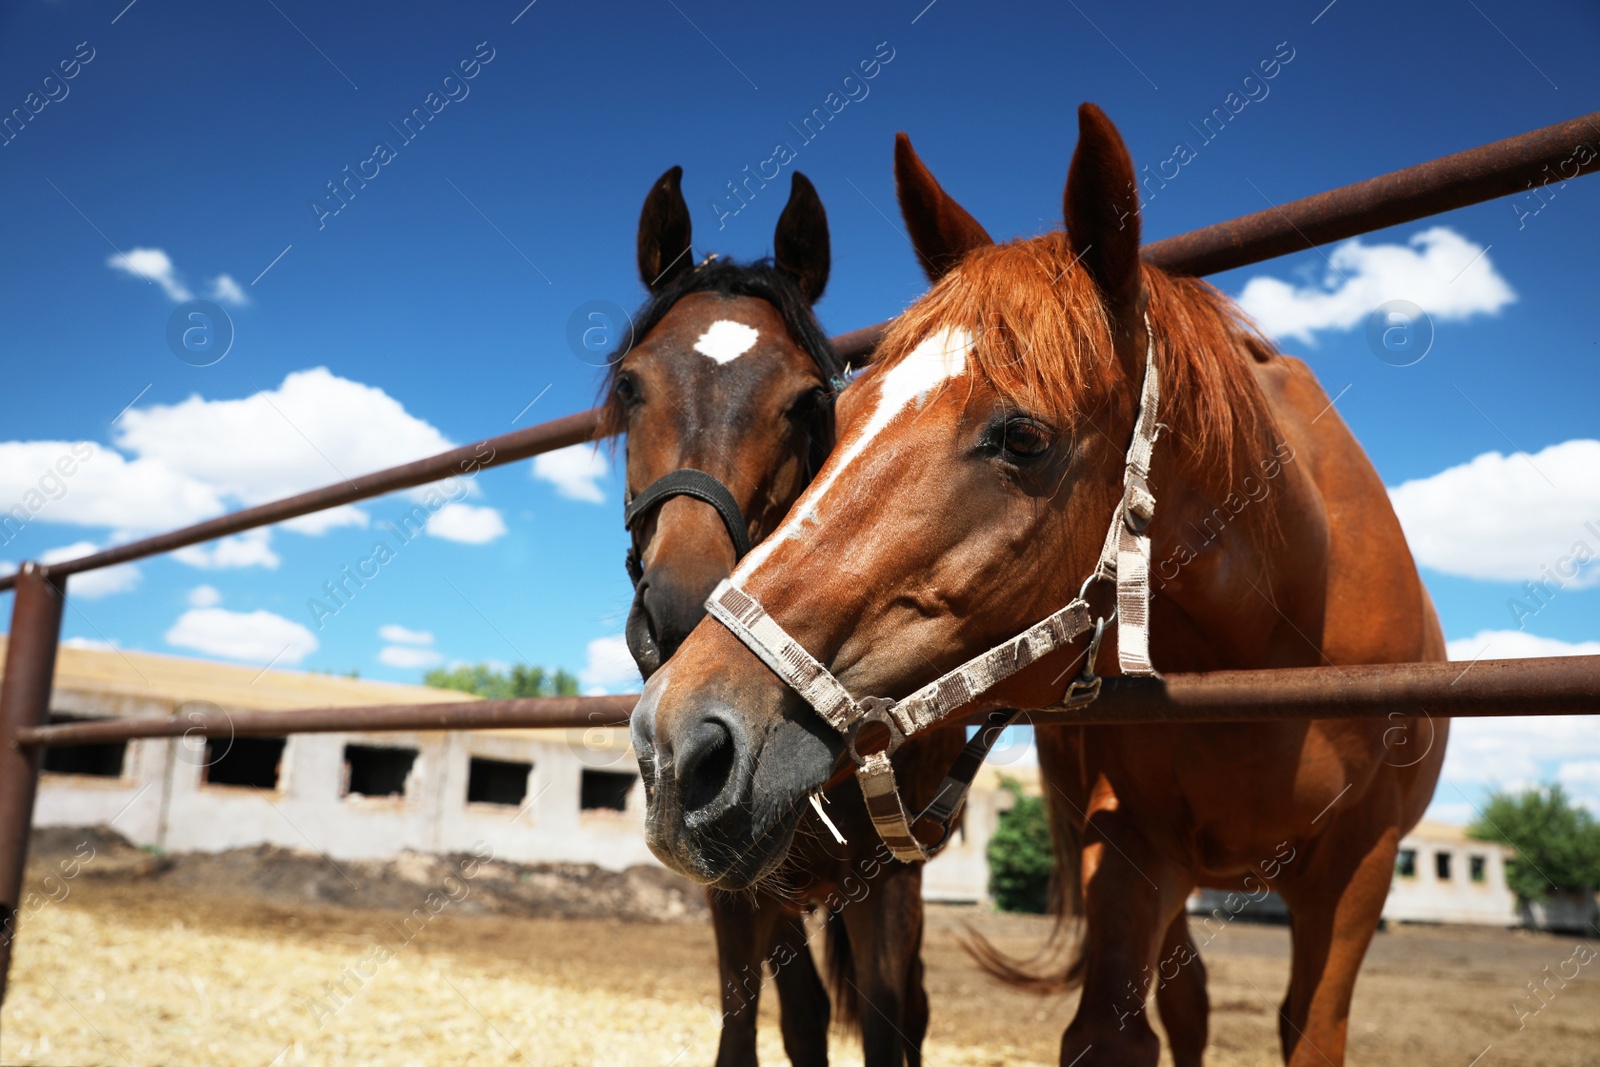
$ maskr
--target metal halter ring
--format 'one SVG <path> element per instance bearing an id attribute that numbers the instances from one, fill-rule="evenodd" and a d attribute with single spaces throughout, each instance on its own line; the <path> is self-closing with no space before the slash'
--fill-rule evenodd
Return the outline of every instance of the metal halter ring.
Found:
<path id="1" fill-rule="evenodd" d="M 1069 685 L 1063 699 L 1063 706 L 1069 708 L 1085 706 L 1098 698 L 1102 686 L 1103 678 L 1094 673 L 1095 662 L 1108 619 L 1102 616 L 1095 624 L 1095 630 L 1087 649 L 1083 673 Z"/>
<path id="2" fill-rule="evenodd" d="M 896 703 L 888 698 L 876 697 L 862 698 L 858 705 L 860 714 L 848 727 L 845 737 L 848 753 L 856 766 L 862 766 L 867 758 L 858 752 L 857 739 L 862 728 L 871 723 L 879 723 L 886 729 L 888 738 L 886 746 L 880 750 L 885 756 L 892 756 L 904 741 L 906 737 L 889 713 Z"/>

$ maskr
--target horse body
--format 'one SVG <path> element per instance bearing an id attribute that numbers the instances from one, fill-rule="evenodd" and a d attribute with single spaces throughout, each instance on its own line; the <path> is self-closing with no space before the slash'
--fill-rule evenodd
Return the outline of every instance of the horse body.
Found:
<path id="1" fill-rule="evenodd" d="M 1183 906 L 1194 885 L 1231 891 L 1230 902 L 1258 900 L 1267 886 L 1282 894 L 1294 917 L 1294 967 L 1279 1023 L 1285 1059 L 1292 1063 L 1341 1062 L 1351 988 L 1389 887 L 1399 838 L 1421 818 L 1438 778 L 1449 723 L 1412 718 L 1381 724 L 1346 720 L 1184 726 L 1042 727 L 1036 733 L 1042 772 L 1053 788 L 1052 815 L 1084 849 L 1079 881 L 1087 923 L 1083 960 L 1084 1004 L 1103 1005 L 1098 1015 L 1081 1013 L 1063 1043 L 1063 1063 L 1094 1045 L 1114 1046 L 1131 1026 L 1149 1049 L 1155 1038 L 1142 1023 L 1143 998 L 1128 991 L 1129 976 L 1154 983 L 1177 1067 L 1199 1063 L 1205 1037 L 1203 974 Z M 1442 660 L 1444 641 L 1378 477 L 1305 366 L 1280 355 L 1253 366 L 1284 446 L 1271 461 L 1277 476 L 1256 475 L 1266 492 L 1241 504 L 1186 491 L 1165 499 L 1153 558 L 1172 561 L 1217 528 L 1218 512 L 1237 523 L 1278 524 L 1287 551 L 1261 556 L 1247 531 L 1220 534 L 1160 588 L 1152 609 L 1163 669 L 1181 671 Z M 1233 917 L 1205 919 L 1206 941 Z M 1161 479 L 1162 485 L 1194 484 L 1181 475 Z"/>
<path id="2" fill-rule="evenodd" d="M 806 178 L 796 173 L 790 201 L 777 227 L 774 263 L 743 266 L 712 258 L 696 266 L 689 254 L 690 229 L 675 167 L 655 185 L 640 216 L 639 266 L 652 297 L 634 327 L 639 341 L 611 365 L 604 410 L 608 431 L 627 434 L 627 475 L 630 500 L 673 471 L 696 470 L 719 482 L 735 514 L 729 519 L 701 496 L 672 496 L 642 510 L 632 520 L 635 596 L 626 631 L 631 653 L 646 678 L 661 670 L 704 614 L 704 599 L 738 562 L 731 521 L 756 542 L 775 529 L 829 450 L 833 437 L 833 395 L 842 366 L 810 311 L 828 277 L 829 242 L 823 208 Z M 813 908 L 825 909 L 835 995 L 847 1020 L 859 1020 L 868 1064 L 918 1063 L 928 1015 L 920 955 L 922 930 L 921 867 L 894 862 L 881 847 L 856 786 L 849 783 L 826 793 L 829 816 L 849 843 L 840 843 L 810 814 L 796 826 L 791 860 L 757 890 L 707 892 L 718 946 L 722 1025 L 717 1062 L 725 1067 L 756 1062 L 756 1012 L 764 976 L 769 972 L 779 995 L 784 1046 L 795 1065 L 826 1064 L 831 1004 L 809 948 L 804 914 Z M 922 738 L 897 761 L 906 790 L 925 805 L 963 742 L 958 731 Z M 698 737 L 694 761 L 713 766 L 730 752 L 714 723 Z"/>
<path id="3" fill-rule="evenodd" d="M 1159 500 L 1152 525 L 1152 646 L 1157 667 L 1173 671 L 1443 659 L 1443 637 L 1379 478 L 1308 370 L 1265 344 L 1214 289 L 1140 265 L 1135 174 L 1119 135 L 1098 109 L 1086 104 L 1064 199 L 1067 231 L 997 247 L 941 190 L 903 141 L 897 161 L 909 231 L 937 284 L 896 322 L 840 422 L 840 444 L 776 532 L 734 569 L 733 580 L 855 696 L 903 696 L 1067 604 L 1090 573 L 1117 503 L 1148 347 L 1160 365 L 1162 431 L 1149 481 Z M 1143 1010 L 1153 986 L 1178 1066 L 1200 1063 L 1207 1027 L 1204 973 L 1183 907 L 1196 884 L 1254 898 L 1276 889 L 1292 912 L 1294 965 L 1279 1019 L 1284 1058 L 1292 1064 L 1342 1063 L 1352 985 L 1387 894 L 1398 839 L 1422 816 L 1442 764 L 1447 723 L 1421 718 L 1239 725 L 1051 727 L 1037 733 L 1065 887 L 1086 916 L 1080 958 L 1071 970 L 1084 992 L 1061 1046 L 1063 1064 L 1156 1064 L 1160 1046 Z M 665 862 L 693 878 L 732 889 L 781 866 L 801 799 L 836 772 L 842 740 L 726 628 L 707 621 L 648 684 L 633 718 L 634 746 L 650 779 L 649 843 Z M 1039 660 L 983 695 L 972 707 L 1051 707 L 1083 662 L 1082 643 Z M 726 738 L 731 756 L 715 767 L 685 758 L 709 722 Z M 1117 650 L 1110 630 L 1098 664 L 1103 673 Z"/>

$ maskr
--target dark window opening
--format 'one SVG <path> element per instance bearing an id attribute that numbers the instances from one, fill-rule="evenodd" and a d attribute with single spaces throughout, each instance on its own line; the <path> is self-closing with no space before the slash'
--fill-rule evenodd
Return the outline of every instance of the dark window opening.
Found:
<path id="1" fill-rule="evenodd" d="M 1411 878 L 1416 876 L 1416 853 L 1414 849 L 1402 849 L 1398 854 L 1396 862 L 1396 872 L 1400 877 Z"/>
<path id="2" fill-rule="evenodd" d="M 204 781 L 210 785 L 242 786 L 271 790 L 278 788 L 282 760 L 287 738 L 212 738 L 206 742 L 206 763 L 204 769 Z"/>
<path id="3" fill-rule="evenodd" d="M 357 795 L 373 797 L 404 796 L 407 779 L 418 755 L 417 749 L 351 745 L 346 745 L 344 756 L 347 795 Z"/>
<path id="4" fill-rule="evenodd" d="M 1481 883 L 1486 881 L 1486 856 L 1472 855 L 1469 859 L 1469 875 L 1472 882 Z"/>
<path id="5" fill-rule="evenodd" d="M 125 742 L 99 744 L 85 744 L 46 748 L 43 757 L 42 768 L 43 772 L 115 778 L 122 777 L 127 747 Z M 52 713 L 48 721 L 53 724 L 104 720 L 89 717 L 64 715 Z"/>
<path id="6" fill-rule="evenodd" d="M 1452 855 L 1447 852 L 1440 852 L 1435 854 L 1435 866 L 1437 879 L 1444 882 L 1452 879 L 1451 866 Z"/>
<path id="7" fill-rule="evenodd" d="M 467 803 L 484 803 L 519 807 L 526 798 L 528 779 L 533 767 L 531 763 L 472 757 L 469 764 L 469 778 L 467 792 Z"/>
<path id="8" fill-rule="evenodd" d="M 637 777 L 631 772 L 612 772 L 587 769 L 581 772 L 580 804 L 581 810 L 606 810 L 625 811 L 628 796 Z"/>

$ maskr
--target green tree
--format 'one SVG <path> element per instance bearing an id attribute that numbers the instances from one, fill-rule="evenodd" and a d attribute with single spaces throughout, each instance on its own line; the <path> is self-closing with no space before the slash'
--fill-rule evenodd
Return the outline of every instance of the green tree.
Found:
<path id="1" fill-rule="evenodd" d="M 1002 776 L 1000 785 L 1015 798 L 1012 807 L 1001 814 L 998 827 L 987 846 L 990 893 L 1001 910 L 1040 913 L 1048 910 L 1050 881 L 1054 864 L 1049 830 L 1043 797 L 1025 795 L 1017 779 Z"/>
<path id="2" fill-rule="evenodd" d="M 1508 866 L 1508 884 L 1523 900 L 1535 900 L 1555 891 L 1591 891 L 1600 886 L 1600 824 L 1590 812 L 1572 803 L 1560 785 L 1554 784 L 1514 794 L 1494 792 L 1482 809 L 1481 816 L 1468 827 L 1468 835 L 1476 839 L 1498 841 L 1515 847 L 1518 855 Z"/>
<path id="3" fill-rule="evenodd" d="M 493 699 L 521 698 L 577 695 L 579 691 L 577 678 L 560 668 L 551 673 L 540 667 L 516 665 L 507 672 L 499 671 L 484 663 L 471 666 L 463 665 L 452 669 L 438 668 L 425 673 L 424 683 L 430 687 L 452 689 Z"/>

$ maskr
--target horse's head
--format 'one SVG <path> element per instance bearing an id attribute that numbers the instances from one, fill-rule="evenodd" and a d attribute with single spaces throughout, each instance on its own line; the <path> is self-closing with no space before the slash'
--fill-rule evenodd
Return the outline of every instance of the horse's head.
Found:
<path id="1" fill-rule="evenodd" d="M 689 213 L 679 187 L 681 168 L 674 167 L 658 180 L 644 203 L 638 235 L 639 269 L 652 296 L 635 321 L 636 344 L 612 365 L 604 406 L 609 431 L 626 434 L 631 568 L 637 589 L 626 627 L 628 647 L 646 679 L 667 660 L 704 615 L 704 599 L 737 563 L 741 541 L 754 544 L 773 530 L 825 458 L 833 437 L 832 392 L 840 361 L 811 312 L 829 274 L 829 240 L 825 212 L 810 182 L 796 171 L 790 198 L 776 228 L 774 261 L 743 266 L 713 257 L 697 266 L 691 257 Z"/>
<path id="2" fill-rule="evenodd" d="M 1065 232 L 998 246 L 941 189 L 902 138 L 897 147 L 897 180 L 910 235 L 936 285 L 895 323 L 840 419 L 836 450 L 777 531 L 740 563 L 732 578 L 853 695 L 901 698 L 1068 604 L 1093 569 L 1118 504 L 1145 361 L 1147 303 L 1159 350 L 1167 339 L 1155 305 L 1201 284 L 1170 280 L 1140 264 L 1138 208 L 1131 160 L 1116 130 L 1098 109 L 1085 104 L 1065 192 Z M 648 842 L 662 860 L 689 877 L 731 888 L 760 880 L 784 857 L 802 801 L 835 773 L 843 750 L 842 737 L 721 623 L 704 622 L 647 686 L 633 718 L 633 738 L 649 785 Z M 1082 639 L 1024 669 L 985 695 L 978 707 L 1044 707 L 1059 701 L 1085 645 Z M 1203 407 L 1218 401 L 1182 394 L 1194 385 L 1179 373 L 1170 387 L 1179 404 Z"/>

